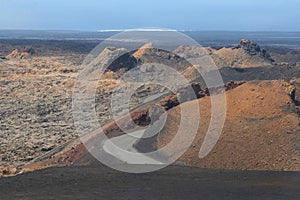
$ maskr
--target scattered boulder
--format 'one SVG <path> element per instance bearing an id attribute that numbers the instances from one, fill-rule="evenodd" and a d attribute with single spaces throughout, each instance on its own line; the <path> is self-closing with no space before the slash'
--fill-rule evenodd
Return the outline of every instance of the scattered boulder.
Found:
<path id="1" fill-rule="evenodd" d="M 295 108 L 298 115 L 300 118 L 300 80 L 299 78 L 295 78 L 290 81 L 291 86 L 290 91 L 290 95 L 295 105 Z"/>
<path id="2" fill-rule="evenodd" d="M 6 60 L 7 58 L 5 56 L 1 55 L 0 56 L 0 60 Z"/>
<path id="3" fill-rule="evenodd" d="M 300 78 L 295 78 L 291 80 L 290 83 L 294 88 L 293 89 L 291 92 L 292 99 L 297 103 L 295 104 L 299 104 L 300 106 Z"/>
<path id="4" fill-rule="evenodd" d="M 224 86 L 226 91 L 231 90 L 237 87 L 242 85 L 243 84 L 247 82 L 243 81 L 231 81 L 227 83 L 226 82 L 225 86 Z"/>
<path id="5" fill-rule="evenodd" d="M 5 165 L 0 166 L 0 177 L 11 176 L 16 174 L 17 172 L 17 168 L 13 165 L 9 164 L 5 164 Z"/>
<path id="6" fill-rule="evenodd" d="M 50 144 L 46 145 L 41 148 L 41 151 L 46 152 L 51 151 L 54 147 L 54 145 Z"/>

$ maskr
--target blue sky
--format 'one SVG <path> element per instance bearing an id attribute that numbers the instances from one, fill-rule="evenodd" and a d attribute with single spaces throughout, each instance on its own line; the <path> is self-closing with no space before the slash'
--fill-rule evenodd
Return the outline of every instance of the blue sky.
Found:
<path id="1" fill-rule="evenodd" d="M 181 0 L 92 0 L 0 0 L 1 5 L 0 20 L 0 29 L 19 29 L 62 30 L 90 30 L 113 29 L 123 29 L 145 27 L 159 27 L 180 30 L 226 30 L 249 31 L 300 31 L 300 0 Z"/>

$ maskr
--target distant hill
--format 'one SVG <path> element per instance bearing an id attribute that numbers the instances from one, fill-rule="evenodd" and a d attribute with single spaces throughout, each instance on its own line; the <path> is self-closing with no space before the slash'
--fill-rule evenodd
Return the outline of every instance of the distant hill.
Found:
<path id="1" fill-rule="evenodd" d="M 269 53 L 264 49 L 259 46 L 256 42 L 246 39 L 242 39 L 239 45 L 231 48 L 225 48 L 225 47 L 218 50 L 212 48 L 208 48 L 208 50 L 216 63 L 217 67 L 225 67 L 246 68 L 252 67 L 271 66 L 274 62 L 275 61 L 271 58 Z"/>

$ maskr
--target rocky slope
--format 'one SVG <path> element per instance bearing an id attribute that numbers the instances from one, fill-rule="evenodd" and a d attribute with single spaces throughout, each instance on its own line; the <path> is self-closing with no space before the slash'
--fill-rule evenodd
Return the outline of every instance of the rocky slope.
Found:
<path id="1" fill-rule="evenodd" d="M 24 48 L 16 49 L 12 50 L 6 57 L 8 59 L 21 59 L 28 58 L 33 55 L 35 54 L 35 50 L 31 47 L 22 47 Z"/>
<path id="2" fill-rule="evenodd" d="M 227 84 L 227 116 L 224 128 L 221 137 L 213 151 L 205 158 L 199 160 L 198 153 L 210 120 L 210 98 L 205 91 L 199 89 L 200 99 L 198 100 L 201 116 L 200 127 L 193 143 L 185 154 L 179 159 L 179 163 L 206 168 L 261 170 L 296 171 L 300 170 L 300 151 L 299 118 L 297 112 L 297 101 L 298 95 L 296 81 L 292 85 L 283 81 L 254 81 L 246 83 L 231 83 Z M 77 140 L 58 153 L 50 154 L 39 162 L 28 166 L 22 170 L 24 171 L 58 165 L 89 165 L 97 162 L 87 151 L 81 142 Z M 180 123 L 180 108 L 177 101 L 173 96 L 168 96 L 160 101 L 161 105 L 165 106 L 168 111 L 168 117 L 166 125 L 157 138 L 151 141 L 141 141 L 135 147 L 145 152 L 145 146 L 156 144 L 161 147 L 167 144 L 174 136 Z M 131 114 L 137 124 L 142 125 L 147 121 L 147 111 L 136 111 Z M 114 137 L 123 134 L 114 123 L 106 127 L 105 133 L 110 137 Z M 190 101 L 185 104 L 189 105 Z"/>
<path id="3" fill-rule="evenodd" d="M 256 42 L 246 39 L 242 39 L 239 45 L 231 48 L 222 48 L 218 50 L 211 48 L 206 49 L 211 53 L 211 55 L 215 62 L 218 67 L 225 67 L 246 68 L 253 67 L 270 66 L 272 65 L 274 61 L 266 50 L 261 48 Z"/>
<path id="4" fill-rule="evenodd" d="M 214 149 L 208 156 L 202 159 L 198 157 L 199 151 L 210 120 L 210 97 L 205 97 L 198 100 L 201 116 L 200 128 L 193 144 L 180 160 L 185 163 L 195 166 L 207 168 L 262 170 L 300 170 L 300 150 L 299 119 L 297 115 L 293 98 L 294 86 L 282 81 L 255 81 L 246 83 L 235 89 L 227 92 L 227 112 L 225 124 L 221 137 Z M 162 147 L 172 139 L 180 121 L 180 116 L 178 116 L 179 106 L 169 111 L 167 124 L 161 133 L 158 138 L 158 146 Z"/>
<path id="5" fill-rule="evenodd" d="M 225 47 L 220 49 L 215 49 L 211 47 L 204 48 L 202 47 L 188 47 L 182 46 L 175 50 L 175 53 L 183 57 L 188 58 L 192 55 L 202 56 L 205 55 L 209 55 L 213 60 L 218 68 L 226 67 L 243 68 L 271 66 L 274 64 L 274 61 L 266 50 L 262 48 L 254 41 L 246 39 L 242 39 L 239 44 L 233 47 L 228 47 L 230 48 Z"/>

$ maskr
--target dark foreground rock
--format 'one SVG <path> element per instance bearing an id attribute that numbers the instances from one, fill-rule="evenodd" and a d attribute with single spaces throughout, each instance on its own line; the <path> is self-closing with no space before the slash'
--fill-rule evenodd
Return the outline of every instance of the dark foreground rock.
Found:
<path id="1" fill-rule="evenodd" d="M 144 174 L 129 174 L 115 171 L 101 165 L 83 167 L 51 168 L 20 175 L 19 176 L 0 179 L 0 199 L 5 200 L 18 199 L 22 200 L 55 199 L 59 200 L 78 199 L 137 199 L 187 199 L 191 200 L 195 199 L 216 200 L 214 199 L 235 200 L 246 200 L 250 199 L 263 200 L 279 199 L 290 200 L 297 200 L 300 196 L 300 174 L 289 172 L 259 172 L 236 171 L 204 170 L 203 169 L 178 166 L 171 166 L 156 172 Z"/>

